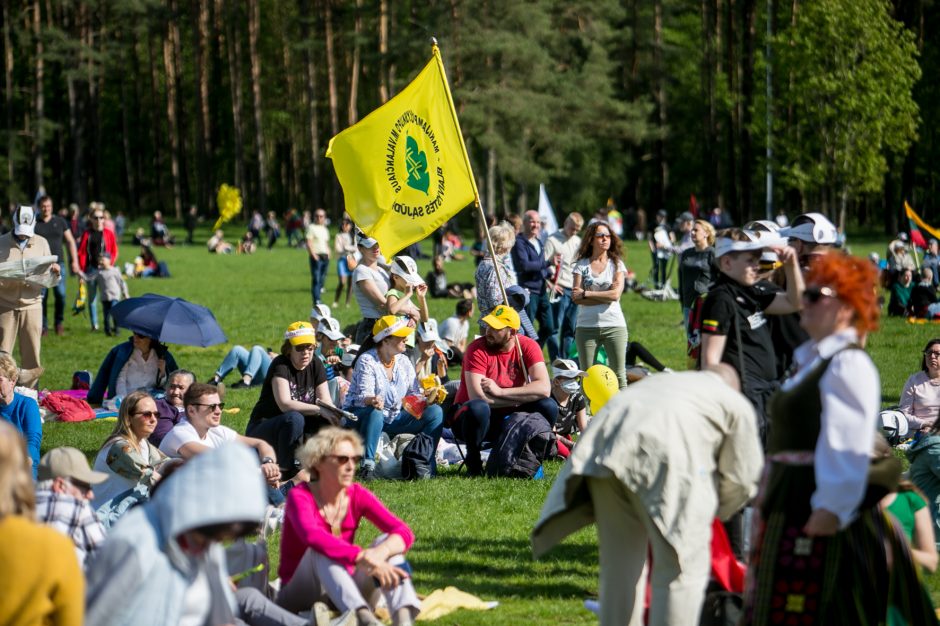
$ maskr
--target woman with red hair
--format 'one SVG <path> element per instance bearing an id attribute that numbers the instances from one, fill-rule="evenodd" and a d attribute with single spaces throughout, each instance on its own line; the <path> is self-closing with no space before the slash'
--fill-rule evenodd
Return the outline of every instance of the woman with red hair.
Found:
<path id="1" fill-rule="evenodd" d="M 817 257 L 805 278 L 801 324 L 811 338 L 794 352 L 795 374 L 784 382 L 779 392 L 770 400 L 770 421 L 765 477 L 757 503 L 761 521 L 749 574 L 746 604 L 747 624 L 885 624 L 889 605 L 917 618 L 905 623 L 934 623 L 920 620 L 933 619 L 928 599 L 919 590 L 916 574 L 903 538 L 878 508 L 879 499 L 897 486 L 901 464 L 892 456 L 876 468 L 871 462 L 881 398 L 879 372 L 863 348 L 867 333 L 877 329 L 879 312 L 876 290 L 877 276 L 873 265 L 862 259 L 835 252 Z M 889 595 L 889 579 L 905 583 L 891 585 L 905 600 Z"/>

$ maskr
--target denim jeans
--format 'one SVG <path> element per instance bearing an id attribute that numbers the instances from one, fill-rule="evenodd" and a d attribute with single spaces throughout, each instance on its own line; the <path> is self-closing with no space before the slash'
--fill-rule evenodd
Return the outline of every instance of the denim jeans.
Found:
<path id="1" fill-rule="evenodd" d="M 85 272 L 86 278 L 86 306 L 89 312 L 91 326 L 98 329 L 98 310 L 99 296 L 96 279 L 98 273 L 98 269 L 91 269 Z"/>
<path id="2" fill-rule="evenodd" d="M 63 323 L 66 294 L 66 287 L 64 271 L 58 282 L 54 287 L 43 289 L 42 304 L 43 311 L 42 322 L 42 327 L 44 330 L 48 328 L 47 315 L 47 303 L 50 291 L 52 291 L 54 296 L 54 324 L 59 325 Z"/>
<path id="3" fill-rule="evenodd" d="M 321 300 L 321 293 L 325 282 L 325 278 L 328 270 L 329 260 L 325 255 L 318 255 L 318 260 L 314 260 L 313 258 L 308 256 L 311 275 L 311 292 L 314 305 L 319 304 Z"/>
<path id="4" fill-rule="evenodd" d="M 265 378 L 270 365 L 271 359 L 266 350 L 258 345 L 252 346 L 250 351 L 241 345 L 236 345 L 227 353 L 215 374 L 220 381 L 235 368 L 242 374 L 251 376 L 253 385 L 261 384 Z"/>
<path id="5" fill-rule="evenodd" d="M 529 303 L 526 307 L 526 311 L 533 324 L 538 320 L 538 341 L 540 346 L 548 346 L 549 355 L 558 353 L 558 340 L 556 331 L 555 318 L 549 299 L 548 289 L 543 288 L 541 294 L 529 290 L 530 297 Z"/>
<path id="6" fill-rule="evenodd" d="M 360 418 L 355 426 L 358 431 L 362 436 L 364 441 L 364 462 L 375 462 L 376 450 L 382 432 L 386 432 L 392 438 L 397 435 L 406 433 L 413 434 L 424 433 L 430 435 L 434 440 L 435 450 L 440 439 L 443 428 L 443 412 L 441 406 L 437 404 L 431 404 L 425 409 L 420 419 L 416 419 L 409 413 L 403 409 L 391 423 L 385 423 L 383 412 L 373 407 L 354 407 L 349 410 Z M 432 470 L 436 471 L 436 463 L 432 463 Z"/>
<path id="7" fill-rule="evenodd" d="M 565 359 L 569 358 L 570 349 L 574 341 L 578 308 L 571 299 L 571 289 L 565 288 L 556 302 L 552 304 L 552 312 L 558 334 L 557 344 L 548 343 L 549 356 L 552 361 L 560 356 Z"/>

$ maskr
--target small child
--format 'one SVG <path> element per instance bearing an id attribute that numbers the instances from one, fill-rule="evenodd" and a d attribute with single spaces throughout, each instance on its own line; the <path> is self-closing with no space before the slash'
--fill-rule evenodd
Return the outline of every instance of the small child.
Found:
<path id="1" fill-rule="evenodd" d="M 386 299 L 386 306 L 389 314 L 401 316 L 409 316 L 418 321 L 426 322 L 429 318 L 428 307 L 426 297 L 428 286 L 419 275 L 415 261 L 409 256 L 396 256 L 393 260 L 391 266 L 391 287 L 385 295 Z M 411 295 L 416 293 L 418 305 L 411 304 Z"/>
<path id="2" fill-rule="evenodd" d="M 113 267 L 110 254 L 104 252 L 99 258 L 99 272 L 96 278 L 97 289 L 101 295 L 104 313 L 104 328 L 106 335 L 111 336 L 117 334 L 117 327 L 111 315 L 111 308 L 118 302 L 129 297 L 128 287 L 119 270 Z"/>
<path id="3" fill-rule="evenodd" d="M 558 437 L 557 443 L 560 456 L 567 458 L 574 444 L 572 436 L 576 432 L 581 433 L 587 427 L 586 400 L 581 387 L 581 380 L 585 373 L 579 369 L 574 361 L 557 358 L 552 364 L 552 373 L 551 396 L 558 403 L 559 411 L 554 427 L 554 431 Z"/>

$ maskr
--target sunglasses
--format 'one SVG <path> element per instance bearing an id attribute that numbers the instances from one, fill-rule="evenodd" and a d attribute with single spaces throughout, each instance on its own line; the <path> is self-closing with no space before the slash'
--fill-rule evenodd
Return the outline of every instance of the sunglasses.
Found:
<path id="1" fill-rule="evenodd" d="M 156 411 L 143 411 L 139 412 L 134 412 L 133 415 L 138 416 L 149 417 L 147 418 L 154 417 L 159 417 L 159 413 Z"/>
<path id="2" fill-rule="evenodd" d="M 293 346 L 293 351 L 300 353 L 309 351 L 313 351 L 315 348 L 314 344 L 304 344 L 300 345 Z"/>
<path id="3" fill-rule="evenodd" d="M 225 406 L 225 402 L 220 402 L 218 403 L 207 404 L 203 403 L 191 403 L 192 406 L 206 407 L 213 412 L 217 409 L 221 411 Z"/>
<path id="4" fill-rule="evenodd" d="M 361 455 L 355 455 L 351 456 L 347 455 L 337 455 L 333 454 L 328 456 L 333 459 L 335 459 L 338 465 L 346 465 L 349 461 L 353 461 L 354 464 L 358 464 L 362 460 L 363 456 Z"/>
<path id="5" fill-rule="evenodd" d="M 612 235 L 605 233 L 595 233 L 594 237 L 598 239 L 610 239 Z"/>
<path id="6" fill-rule="evenodd" d="M 930 350 L 926 350 L 923 354 L 929 358 L 940 358 L 940 351 Z"/>
<path id="7" fill-rule="evenodd" d="M 806 288 L 803 293 L 803 298 L 812 304 L 818 303 L 822 298 L 834 298 L 838 296 L 835 290 L 829 287 L 824 286 L 820 287 L 814 286 Z"/>

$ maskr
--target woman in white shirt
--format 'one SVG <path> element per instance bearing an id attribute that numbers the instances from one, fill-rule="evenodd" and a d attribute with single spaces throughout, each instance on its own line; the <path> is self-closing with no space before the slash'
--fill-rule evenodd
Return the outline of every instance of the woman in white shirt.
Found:
<path id="1" fill-rule="evenodd" d="M 914 431 L 918 430 L 929 431 L 936 421 L 940 412 L 940 337 L 929 340 L 923 351 L 921 371 L 913 374 L 907 379 L 901 394 L 899 408 L 908 418 L 910 430 Z"/>
<path id="2" fill-rule="evenodd" d="M 622 260 L 621 241 L 605 222 L 592 222 L 589 226 L 577 254 L 573 272 L 572 301 L 579 306 L 575 336 L 581 368 L 585 370 L 593 365 L 598 346 L 604 346 L 608 359 L 608 364 L 617 376 L 620 390 L 627 386 L 625 361 L 628 333 L 620 302 L 623 291 L 626 268 Z"/>
<path id="3" fill-rule="evenodd" d="M 379 263 L 380 250 L 378 242 L 373 238 L 361 237 L 358 242 L 358 248 L 362 256 L 359 264 L 353 274 L 353 294 L 360 309 L 363 318 L 358 327 L 355 338 L 356 343 L 362 344 L 365 339 L 371 336 L 373 326 L 379 318 L 386 314 L 386 300 L 385 295 L 389 289 L 390 283 L 390 277 Z"/>

